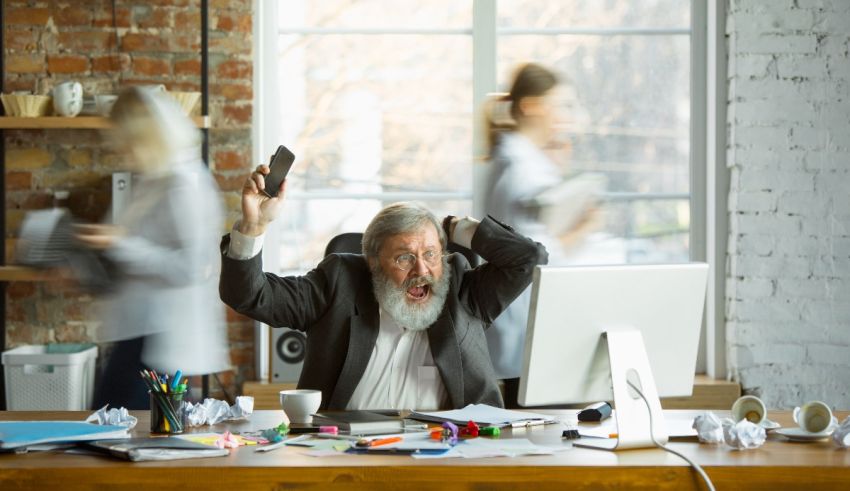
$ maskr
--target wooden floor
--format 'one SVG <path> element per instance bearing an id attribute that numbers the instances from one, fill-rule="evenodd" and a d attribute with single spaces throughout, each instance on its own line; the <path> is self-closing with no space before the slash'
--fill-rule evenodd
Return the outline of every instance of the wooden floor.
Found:
<path id="1" fill-rule="evenodd" d="M 732 404 L 741 394 L 739 383 L 711 379 L 704 375 L 696 375 L 693 394 L 689 397 L 662 398 L 661 402 L 664 409 L 713 409 L 727 410 L 731 408 Z M 266 409 L 279 409 L 279 390 L 295 389 L 296 383 L 273 383 L 250 381 L 243 384 L 243 395 L 254 396 L 254 407 L 259 410 Z"/>

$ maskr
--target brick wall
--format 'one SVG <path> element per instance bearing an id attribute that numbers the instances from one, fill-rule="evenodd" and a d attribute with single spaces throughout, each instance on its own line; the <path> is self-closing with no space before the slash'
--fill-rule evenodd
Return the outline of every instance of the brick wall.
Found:
<path id="1" fill-rule="evenodd" d="M 200 0 L 117 1 L 113 19 L 112 1 L 5 1 L 4 91 L 27 90 L 47 94 L 56 83 L 67 80 L 81 81 L 86 93 L 113 93 L 127 85 L 164 83 L 171 90 L 200 90 Z M 111 173 L 121 168 L 121 157 L 103 145 L 102 136 L 95 130 L 6 131 L 6 237 L 14 236 L 26 211 L 50 206 L 55 190 L 70 190 L 70 209 L 82 219 L 100 221 L 110 202 Z M 210 143 L 211 167 L 222 189 L 229 215 L 228 228 L 239 209 L 238 188 L 251 167 L 252 75 L 252 0 L 210 0 Z M 97 323 L 90 296 L 81 293 L 68 283 L 9 283 L 7 294 L 7 347 L 30 343 L 89 341 L 95 338 Z M 234 371 L 220 375 L 231 393 L 244 380 L 254 378 L 252 323 L 229 311 L 228 328 Z"/>
<path id="2" fill-rule="evenodd" d="M 729 38 L 729 122 L 728 163 L 731 168 L 729 265 L 728 270 L 727 311 L 730 369 L 746 391 L 763 397 L 770 407 L 790 407 L 815 398 L 841 408 L 850 408 L 850 199 L 850 10 L 850 2 L 839 0 L 731 0 L 726 25 Z"/>

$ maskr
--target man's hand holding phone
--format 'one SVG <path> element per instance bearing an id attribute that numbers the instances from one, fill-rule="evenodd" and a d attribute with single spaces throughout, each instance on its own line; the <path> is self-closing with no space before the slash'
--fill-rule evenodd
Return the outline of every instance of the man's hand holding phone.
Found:
<path id="1" fill-rule="evenodd" d="M 281 183 L 276 197 L 269 197 L 264 191 L 266 186 L 265 177 L 271 172 L 268 165 L 260 165 L 247 179 L 242 190 L 242 219 L 238 230 L 245 235 L 256 236 L 264 234 L 267 227 L 278 215 L 283 203 L 286 184 L 285 180 Z"/>
<path id="2" fill-rule="evenodd" d="M 256 170 L 248 179 L 243 187 L 242 196 L 242 208 L 243 216 L 240 225 L 240 232 L 246 235 L 257 236 L 264 233 L 269 223 L 276 218 L 282 205 L 285 187 L 285 179 L 295 159 L 294 154 L 284 146 L 280 145 L 270 160 L 270 165 L 259 165 Z"/>

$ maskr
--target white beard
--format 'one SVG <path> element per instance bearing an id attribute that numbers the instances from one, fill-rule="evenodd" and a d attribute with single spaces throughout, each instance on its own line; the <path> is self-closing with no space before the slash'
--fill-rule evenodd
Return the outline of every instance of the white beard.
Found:
<path id="1" fill-rule="evenodd" d="M 401 287 L 395 285 L 389 277 L 385 275 L 379 264 L 372 272 L 373 290 L 380 307 L 402 327 L 416 331 L 424 330 L 430 327 L 438 318 L 444 306 L 449 290 L 449 281 L 451 274 L 451 266 L 445 258 L 443 264 L 443 274 L 439 280 L 434 281 L 432 276 L 427 276 L 407 279 Z M 430 298 L 423 304 L 410 304 L 407 300 L 407 290 L 414 284 L 428 284 L 430 292 Z M 424 280 L 428 281 L 424 283 L 416 283 Z"/>

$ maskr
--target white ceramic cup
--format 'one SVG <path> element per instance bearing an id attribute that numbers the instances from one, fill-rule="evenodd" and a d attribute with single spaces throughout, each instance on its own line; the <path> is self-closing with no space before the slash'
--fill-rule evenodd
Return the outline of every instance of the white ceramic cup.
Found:
<path id="1" fill-rule="evenodd" d="M 108 117 L 110 114 L 112 107 L 116 101 L 118 97 L 117 95 L 107 94 L 99 94 L 94 96 L 96 109 L 101 116 Z"/>
<path id="2" fill-rule="evenodd" d="M 68 117 L 73 117 L 79 114 L 82 109 L 83 103 L 83 92 L 81 84 L 78 82 L 67 81 L 55 86 L 53 90 L 53 102 L 54 112 L 58 115 Z"/>
<path id="3" fill-rule="evenodd" d="M 312 415 L 318 411 L 321 404 L 322 394 L 320 390 L 298 389 L 292 390 L 284 390 L 279 393 L 281 407 L 288 417 L 291 423 L 303 423 L 308 424 L 312 423 Z"/>
<path id="4" fill-rule="evenodd" d="M 827 430 L 831 425 L 833 421 L 833 416 L 830 408 L 826 403 L 819 401 L 811 401 L 800 407 L 796 407 L 793 412 L 793 419 L 803 430 L 812 433 L 818 433 Z"/>
<path id="5" fill-rule="evenodd" d="M 750 395 L 746 395 L 737 399 L 732 406 L 731 413 L 732 418 L 736 423 L 745 419 L 755 424 L 761 424 L 766 418 L 767 411 L 765 405 L 761 399 L 755 396 Z"/>

